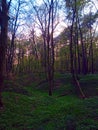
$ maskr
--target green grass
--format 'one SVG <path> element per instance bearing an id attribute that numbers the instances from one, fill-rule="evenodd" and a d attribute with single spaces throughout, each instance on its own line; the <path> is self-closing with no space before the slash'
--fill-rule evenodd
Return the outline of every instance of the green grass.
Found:
<path id="1" fill-rule="evenodd" d="M 73 90 L 75 88 L 71 85 L 70 81 L 71 81 L 70 75 L 58 75 L 60 74 L 56 75 L 56 81 L 61 81 L 61 87 L 56 88 L 55 87 L 53 96 L 48 96 L 47 90 L 48 90 L 47 84 L 40 87 L 34 87 L 36 86 L 36 82 L 34 82 L 28 86 L 22 86 L 22 83 L 21 86 L 21 91 L 16 92 L 14 88 L 13 91 L 9 91 L 5 89 L 2 94 L 3 98 L 4 106 L 4 110 L 0 110 L 0 130 L 71 130 L 75 127 L 75 130 L 98 130 L 98 98 L 96 95 L 93 97 L 88 98 L 83 100 L 78 98 L 75 94 Z M 83 86 L 85 83 L 91 84 L 90 88 L 94 86 L 90 83 L 92 82 L 88 83 L 89 79 L 89 75 L 88 77 L 81 77 L 80 81 Z M 9 84 L 9 89 L 13 87 L 12 86 L 15 82 L 13 84 L 11 83 L 11 87 Z M 24 89 L 28 93 L 26 94 L 24 93 Z M 62 96 L 63 93 L 64 95 L 66 91 L 67 91 L 66 95 Z M 46 85 L 46 89 L 44 91 L 44 89 Z M 90 76 L 90 81 L 92 78 Z M 93 80 L 97 81 L 95 80 L 93 76 Z"/>

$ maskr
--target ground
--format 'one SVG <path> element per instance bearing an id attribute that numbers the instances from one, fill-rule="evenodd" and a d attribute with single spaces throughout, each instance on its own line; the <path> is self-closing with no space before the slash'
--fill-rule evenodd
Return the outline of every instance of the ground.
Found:
<path id="1" fill-rule="evenodd" d="M 41 75 L 32 74 L 28 75 L 26 74 L 18 76 L 15 79 L 11 80 L 5 80 L 5 87 L 2 94 L 3 98 L 4 105 L 4 109 L 0 111 L 0 130 L 98 130 L 98 79 L 98 75 L 92 75 L 80 76 L 80 80 L 79 80 L 83 90 L 87 98 L 83 99 L 79 98 L 75 91 L 75 86 L 72 85 L 71 80 L 71 75 L 69 74 L 62 74 L 56 73 L 55 76 L 55 86 L 53 90 L 53 96 L 48 96 L 48 88 L 47 81 L 45 81 L 43 74 Z"/>

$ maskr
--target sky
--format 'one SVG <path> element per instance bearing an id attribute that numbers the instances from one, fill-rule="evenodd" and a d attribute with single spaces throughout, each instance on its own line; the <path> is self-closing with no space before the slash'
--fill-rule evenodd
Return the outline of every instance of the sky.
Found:
<path id="1" fill-rule="evenodd" d="M 54 33 L 54 35 L 55 37 L 61 33 L 59 32 L 62 32 L 63 31 L 66 26 L 67 28 L 67 23 L 65 21 L 65 17 L 62 11 L 61 13 L 59 21 L 59 24 L 58 24 Z M 94 4 L 94 5 L 93 7 L 91 3 L 90 5 L 86 7 L 84 12 L 85 12 L 86 15 L 90 10 L 94 12 L 97 10 L 98 10 L 97 7 L 98 9 L 98 0 L 92 0 Z M 30 30 L 26 25 L 24 26 L 19 27 L 18 32 L 22 32 L 26 34 L 27 36 L 29 31 L 30 33 Z M 36 0 L 38 5 L 40 5 L 41 4 L 43 0 Z M 38 28 L 36 28 L 37 32 L 36 30 L 37 35 L 40 35 L 40 32 Z M 16 1 L 19 1 L 17 0 L 12 0 L 14 3 L 16 7 Z M 27 10 L 29 10 L 27 5 L 26 7 L 25 5 L 25 10 L 27 7 Z M 25 24 L 24 23 L 26 22 L 22 20 L 21 23 Z M 30 0 L 24 0 L 28 2 Z M 98 28 L 97 26 L 97 30 L 98 32 Z M 35 1 L 33 0 L 32 0 L 33 2 Z M 30 25 L 32 26 L 31 23 Z"/>
<path id="2" fill-rule="evenodd" d="M 55 37 L 61 33 L 64 29 L 66 26 L 67 28 L 67 23 L 65 21 L 65 16 L 64 12 L 61 12 L 60 19 L 59 18 L 59 23 L 54 32 L 54 37 Z M 85 10 L 85 14 L 89 13 L 91 11 L 92 12 L 96 12 L 98 9 L 98 0 L 92 0 L 92 4 L 91 2 L 89 6 L 86 6 Z M 38 4 L 40 5 L 41 4 L 43 0 L 37 0 Z M 95 29 L 96 25 L 96 23 L 94 26 Z M 98 31 L 98 26 L 96 30 Z"/>

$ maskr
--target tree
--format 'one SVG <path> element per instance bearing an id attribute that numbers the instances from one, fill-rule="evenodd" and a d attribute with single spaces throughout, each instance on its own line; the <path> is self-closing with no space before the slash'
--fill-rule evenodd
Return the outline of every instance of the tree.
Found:
<path id="1" fill-rule="evenodd" d="M 7 65 L 7 69 L 8 73 L 10 73 L 12 69 L 13 64 L 13 60 L 15 47 L 15 43 L 14 43 L 16 32 L 18 28 L 18 27 L 17 23 L 20 9 L 21 2 L 22 1 L 18 0 L 17 4 L 18 2 L 18 5 L 16 10 L 16 14 L 14 15 L 17 15 L 13 17 L 16 19 L 11 18 L 10 22 L 11 21 L 12 22 L 10 30 L 11 30 L 12 37 L 11 38 L 11 42 L 8 52 L 9 52 L 7 61 L 8 61 Z"/>
<path id="2" fill-rule="evenodd" d="M 74 0 L 69 2 L 67 1 L 66 0 L 66 5 L 68 13 L 69 19 L 71 23 L 70 27 L 69 25 L 70 33 L 70 57 L 71 71 L 73 80 L 77 88 L 77 92 L 80 93 L 81 97 L 84 98 L 85 96 L 82 90 L 78 80 L 78 73 L 79 72 L 80 74 L 80 64 L 79 49 L 79 36 L 80 34 L 82 49 L 82 65 L 83 63 L 82 68 L 84 73 L 86 73 L 86 62 L 85 53 L 84 46 L 82 38 L 82 34 L 80 26 L 79 16 L 81 8 L 82 8 L 81 5 L 82 4 L 84 4 L 82 3 L 86 1 Z M 78 64 L 78 72 L 77 71 L 77 62 Z M 78 56 L 78 63 L 77 61 L 77 54 Z"/>
<path id="3" fill-rule="evenodd" d="M 1 0 L 0 3 L 1 8 L 0 6 L 0 11 L 1 17 L 0 15 L 1 19 L 0 28 L 1 28 L 0 37 L 0 108 L 4 107 L 3 106 L 3 104 L 1 94 L 3 86 L 4 80 L 5 65 L 5 59 L 7 44 L 7 36 L 8 26 L 8 22 L 9 18 L 8 13 L 11 1 L 12 0 L 10 0 L 8 4 L 7 1 L 8 0 Z"/>
<path id="4" fill-rule="evenodd" d="M 43 41 L 43 45 L 44 59 L 44 63 L 45 71 L 47 78 L 49 86 L 49 95 L 52 95 L 52 91 L 54 84 L 54 39 L 53 41 L 54 30 L 56 26 L 55 22 L 57 14 L 58 2 L 57 0 L 53 0 L 47 1 L 43 0 L 43 2 L 41 6 L 33 6 L 37 17 L 38 23 L 40 27 L 42 33 Z"/>
<path id="5" fill-rule="evenodd" d="M 13 63 L 14 63 L 15 51 L 15 39 L 18 32 L 19 34 L 19 32 L 18 28 L 23 26 L 23 24 L 22 20 L 26 21 L 25 20 L 24 17 L 25 13 L 24 12 L 25 10 L 24 5 L 25 7 L 27 3 L 25 1 L 21 0 L 18 0 L 12 3 L 9 13 L 10 11 L 10 18 L 9 22 L 8 31 L 10 35 L 9 38 L 10 36 L 10 43 L 7 49 L 7 57 L 8 55 L 7 60 L 7 72 L 8 74 L 12 73 Z M 21 19 L 21 15 L 23 15 L 22 17 Z"/>

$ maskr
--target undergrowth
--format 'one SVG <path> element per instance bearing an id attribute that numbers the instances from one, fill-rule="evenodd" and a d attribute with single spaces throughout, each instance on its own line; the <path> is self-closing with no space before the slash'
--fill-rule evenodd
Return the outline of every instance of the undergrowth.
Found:
<path id="1" fill-rule="evenodd" d="M 98 130 L 98 98 L 95 92 L 96 89 L 98 84 L 97 83 L 96 78 L 89 76 L 85 77 L 85 78 L 81 76 L 80 78 L 80 82 L 85 93 L 88 93 L 87 91 L 89 91 L 89 97 L 89 98 L 84 99 L 84 100 L 77 97 L 79 96 L 75 95 L 74 88 L 71 83 L 71 79 L 70 75 L 61 75 L 57 74 L 55 77 L 55 81 L 59 82 L 59 86 L 53 89 L 53 96 L 48 96 L 48 92 L 47 94 L 48 89 L 47 84 L 46 84 L 39 86 L 35 86 L 39 83 L 34 81 L 28 85 L 24 85 L 24 83 L 20 82 L 22 77 L 16 81 L 13 82 L 5 81 L 7 87 L 9 88 L 4 89 L 2 94 L 3 98 L 4 105 L 4 109 L 0 111 L 0 130 Z M 89 89 L 89 85 L 90 87 L 90 88 L 94 87 L 93 89 L 93 97 L 90 90 Z M 92 82 L 96 82 L 96 83 L 95 87 Z M 85 83 L 88 84 L 87 89 L 86 88 Z M 16 91 L 16 87 L 17 89 L 19 91 Z M 90 80 L 90 84 L 89 84 L 89 80 Z"/>

